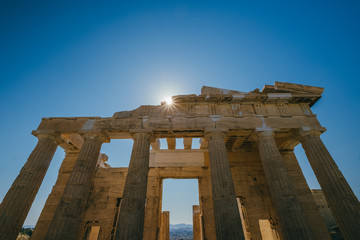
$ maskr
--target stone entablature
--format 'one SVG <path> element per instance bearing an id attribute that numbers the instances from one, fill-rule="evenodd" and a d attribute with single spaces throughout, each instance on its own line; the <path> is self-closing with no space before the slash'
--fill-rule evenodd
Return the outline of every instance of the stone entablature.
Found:
<path id="1" fill-rule="evenodd" d="M 254 129 L 264 127 L 271 128 L 283 135 L 287 133 L 288 137 L 302 127 L 310 127 L 317 130 L 325 131 L 309 108 L 321 97 L 323 88 L 276 82 L 274 86 L 265 86 L 261 92 L 257 91 L 246 93 L 207 87 L 203 87 L 201 95 L 185 95 L 173 96 L 173 103 L 170 107 L 165 102 L 157 106 L 142 106 L 132 111 L 124 111 L 115 113 L 111 118 L 90 117 L 58 118 L 44 118 L 37 131 L 55 130 L 59 132 L 66 138 L 70 136 L 74 139 L 78 138 L 76 134 L 80 132 L 89 130 L 96 131 L 104 131 L 110 138 L 115 139 L 131 138 L 131 130 L 146 129 L 152 130 L 155 138 L 181 138 L 204 137 L 205 129 L 210 128 L 229 128 L 229 137 L 236 137 L 249 138 L 253 133 Z M 227 143 L 228 148 L 231 143 Z M 70 140 L 71 144 L 76 145 Z"/>
<path id="2" fill-rule="evenodd" d="M 141 106 L 135 110 L 118 112 L 109 118 L 93 117 L 44 118 L 33 134 L 39 138 L 39 142 L 0 206 L 0 239 L 13 239 L 24 221 L 57 146 L 64 148 L 66 153 L 57 181 L 46 203 L 33 235 L 33 239 L 83 239 L 93 235 L 105 239 L 158 239 L 160 228 L 163 236 L 167 236 L 168 214 L 161 211 L 162 180 L 166 178 L 198 178 L 200 200 L 199 211 L 195 206 L 196 226 L 203 232 L 194 234 L 209 239 L 259 239 L 266 235 L 288 239 L 328 239 L 326 228 L 293 152 L 294 147 L 301 143 L 307 155 L 338 225 L 344 236 L 349 239 L 360 239 L 359 225 L 360 213 L 359 202 L 319 137 L 325 130 L 309 108 L 320 99 L 323 88 L 287 83 L 275 82 L 274 86 L 267 85 L 260 91 L 243 92 L 203 86 L 200 95 L 180 95 L 172 97 L 172 105 L 164 102 L 156 106 Z M 129 168 L 112 168 L 106 164 L 107 156 L 100 154 L 101 146 L 113 139 L 130 139 L 134 142 Z M 184 138 L 184 150 L 176 149 L 176 138 Z M 192 138 L 200 138 L 200 149 L 192 149 Z M 167 138 L 168 150 L 161 149 L 159 138 Z"/>

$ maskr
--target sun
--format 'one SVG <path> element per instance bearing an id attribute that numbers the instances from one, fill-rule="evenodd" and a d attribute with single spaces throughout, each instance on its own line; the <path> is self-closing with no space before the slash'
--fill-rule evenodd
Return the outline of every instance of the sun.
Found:
<path id="1" fill-rule="evenodd" d="M 172 98 L 173 97 L 167 97 L 165 100 L 165 101 L 167 105 L 171 105 L 173 103 Z"/>

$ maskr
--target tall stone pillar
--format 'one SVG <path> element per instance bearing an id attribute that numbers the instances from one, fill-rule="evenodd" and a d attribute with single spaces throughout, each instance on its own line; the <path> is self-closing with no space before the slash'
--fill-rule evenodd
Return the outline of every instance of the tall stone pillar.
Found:
<path id="1" fill-rule="evenodd" d="M 148 176 L 147 197 L 145 211 L 145 215 L 143 236 L 143 240 L 158 240 L 158 231 L 161 224 L 161 210 L 162 188 L 162 180 L 160 176 L 158 176 L 156 168 L 150 168 Z"/>
<path id="2" fill-rule="evenodd" d="M 36 136 L 38 137 L 38 142 L 35 148 L 30 155 L 27 161 L 23 167 L 0 205 L 0 239 L 5 240 L 12 240 L 16 239 L 21 228 L 25 220 L 46 173 L 50 163 L 57 148 L 56 138 L 56 134 L 48 134 L 40 133 Z"/>
<path id="3" fill-rule="evenodd" d="M 292 240 L 314 239 L 314 237 L 304 211 L 297 198 L 293 184 L 292 184 L 285 165 L 282 159 L 274 139 L 274 133 L 270 131 L 265 132 L 259 132 L 257 133 L 259 141 L 259 150 L 262 163 L 272 199 L 279 219 L 282 232 L 282 238 Z"/>
<path id="4" fill-rule="evenodd" d="M 133 135 L 134 142 L 128 173 L 125 184 L 123 196 L 119 216 L 119 220 L 116 227 L 116 235 L 115 239 L 128 240 L 137 240 L 142 239 L 143 234 L 144 220 L 145 207 L 147 187 L 149 164 L 151 134 L 144 132 L 138 132 Z"/>
<path id="5" fill-rule="evenodd" d="M 57 180 L 50 193 L 38 220 L 36 224 L 35 229 L 31 236 L 31 240 L 44 240 L 45 237 L 57 207 L 60 201 L 60 199 L 63 194 L 67 182 L 70 177 L 72 171 L 79 153 L 77 149 L 76 151 L 66 151 L 65 157 L 60 167 Z"/>
<path id="6" fill-rule="evenodd" d="M 103 141 L 108 143 L 109 139 L 101 133 L 87 133 L 83 135 L 84 141 L 70 177 L 67 182 L 66 186 L 46 235 L 45 239 L 50 240 L 61 240 L 65 239 L 70 240 L 74 240 L 78 238 L 78 234 L 80 230 L 85 209 L 93 178 L 95 173 L 97 163 Z"/>
<path id="7" fill-rule="evenodd" d="M 193 240 L 201 240 L 202 238 L 202 224 L 201 217 L 200 206 L 198 205 L 193 205 Z"/>
<path id="8" fill-rule="evenodd" d="M 169 224 L 170 220 L 169 215 L 169 211 L 163 211 L 161 214 L 161 221 L 159 233 L 159 237 L 158 240 L 169 240 L 170 238 Z"/>
<path id="9" fill-rule="evenodd" d="M 360 239 L 360 205 L 358 200 L 330 154 L 320 138 L 321 131 L 306 131 L 300 130 L 301 142 L 310 163 L 324 194 L 341 232 L 346 239 Z"/>
<path id="10" fill-rule="evenodd" d="M 224 139 L 226 135 L 222 132 L 211 132 L 206 135 L 208 140 L 208 144 L 210 165 L 213 199 L 215 222 L 216 238 L 224 240 L 229 239 L 233 240 L 238 239 L 244 239 L 244 236 L 235 193 L 232 176 L 230 170 L 228 157 Z"/>
<path id="11" fill-rule="evenodd" d="M 214 216 L 214 212 L 212 195 L 212 191 L 210 175 L 210 169 L 206 169 L 206 170 L 203 176 L 199 177 L 198 183 L 199 185 L 199 192 L 200 206 L 203 219 L 203 231 L 204 239 L 211 240 L 216 240 L 215 221 Z"/>

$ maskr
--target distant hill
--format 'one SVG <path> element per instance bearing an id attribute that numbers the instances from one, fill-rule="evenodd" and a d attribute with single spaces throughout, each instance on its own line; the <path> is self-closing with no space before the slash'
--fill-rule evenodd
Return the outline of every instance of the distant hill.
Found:
<path id="1" fill-rule="evenodd" d="M 192 240 L 193 238 L 193 226 L 190 224 L 186 224 L 183 223 L 179 224 L 170 224 L 170 240 Z M 18 240 L 25 240 L 29 239 L 34 229 L 34 226 L 30 225 L 24 225 L 17 239 Z"/>
<path id="2" fill-rule="evenodd" d="M 179 223 L 181 224 L 170 224 L 170 229 L 191 229 L 192 231 L 193 227 L 191 224 Z"/>
<path id="3" fill-rule="evenodd" d="M 185 224 L 181 223 L 183 224 L 170 224 L 170 240 L 192 240 L 193 238 L 193 226 L 190 224 Z"/>

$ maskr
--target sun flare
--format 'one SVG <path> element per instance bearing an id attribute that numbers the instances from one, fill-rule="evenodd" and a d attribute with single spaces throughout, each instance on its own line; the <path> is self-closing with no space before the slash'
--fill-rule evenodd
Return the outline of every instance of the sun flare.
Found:
<path id="1" fill-rule="evenodd" d="M 167 97 L 165 100 L 165 101 L 167 105 L 171 105 L 173 103 L 172 98 L 173 97 Z"/>

